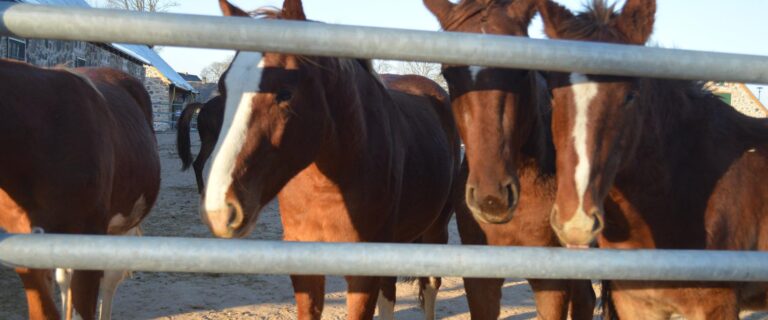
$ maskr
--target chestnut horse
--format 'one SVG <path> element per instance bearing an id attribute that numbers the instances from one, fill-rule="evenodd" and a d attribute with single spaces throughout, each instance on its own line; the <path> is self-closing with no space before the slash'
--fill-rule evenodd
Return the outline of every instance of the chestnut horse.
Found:
<path id="1" fill-rule="evenodd" d="M 134 232 L 155 201 L 159 188 L 160 168 L 155 138 L 152 128 L 150 99 L 141 82 L 122 72 L 109 69 L 48 70 L 17 62 L 0 60 L 0 102 L 0 179 L 0 227 L 12 233 L 29 233 L 36 229 L 51 233 L 103 234 L 125 234 Z M 99 299 L 103 308 L 109 308 L 109 300 L 116 284 L 115 279 L 106 279 L 111 283 L 100 283 L 102 271 L 76 271 L 70 273 L 62 270 L 60 279 L 65 301 L 71 302 L 75 312 L 85 319 L 94 319 Z M 51 270 L 17 268 L 26 292 L 30 319 L 58 319 L 60 315 L 54 303 Z M 102 310 L 102 314 L 108 315 L 108 310 Z"/>
<path id="2" fill-rule="evenodd" d="M 536 71 L 454 65 L 443 65 L 443 73 L 449 85 L 454 116 L 466 148 L 468 172 L 464 171 L 455 195 L 457 220 L 462 243 L 477 245 L 531 246 L 559 246 L 558 240 L 549 225 L 549 212 L 554 202 L 554 152 L 549 131 L 551 112 L 543 80 Z M 536 10 L 537 0 L 493 1 L 466 0 L 453 4 L 447 0 L 424 0 L 425 4 L 436 17 L 445 31 L 527 36 L 527 30 Z M 530 279 L 539 317 L 543 319 L 563 319 L 567 318 L 569 301 L 573 301 L 572 315 L 573 319 L 592 319 L 595 299 L 590 281 L 542 280 Z M 464 281 L 472 319 L 498 319 L 500 311 L 501 288 L 505 279 L 481 279 L 465 278 Z"/>
<path id="3" fill-rule="evenodd" d="M 389 90 L 373 71 L 369 61 L 269 53 L 239 52 L 224 76 L 222 92 L 225 99 L 225 114 L 223 127 L 211 164 L 207 166 L 208 178 L 201 204 L 202 217 L 217 237 L 242 237 L 252 230 L 259 211 L 277 195 L 284 229 L 284 239 L 290 241 L 354 242 L 402 242 L 447 243 L 447 222 L 451 216 L 450 192 L 458 170 L 460 146 L 447 95 L 437 84 L 425 78 L 413 76 L 387 79 L 388 85 L 402 90 Z M 379 299 L 381 315 L 389 317 L 393 314 L 394 284 L 390 278 L 348 276 L 348 319 L 372 319 L 380 288 L 386 299 Z M 299 319 L 320 319 L 323 308 L 324 276 L 292 276 Z M 268 18 L 306 20 L 300 0 L 286 0 L 281 11 L 261 11 Z M 433 308 L 439 280 L 433 277 L 422 289 L 426 308 Z M 219 1 L 226 16 L 248 16 L 245 12 L 224 0 Z M 434 310 L 426 310 L 427 318 L 434 318 Z"/>
<path id="4" fill-rule="evenodd" d="M 177 124 L 177 151 L 179 156 L 182 161 L 182 171 L 187 170 L 191 163 L 194 170 L 199 194 L 203 192 L 204 185 L 203 172 L 206 162 L 213 151 L 220 132 L 223 120 L 224 104 L 224 100 L 222 96 L 217 96 L 204 103 L 194 103 L 188 104 L 182 112 Z M 196 111 L 200 110 L 197 119 L 197 129 L 200 139 L 201 146 L 198 154 L 193 164 L 192 159 L 190 137 L 190 123 Z"/>
<path id="5" fill-rule="evenodd" d="M 768 188 L 768 120 L 752 118 L 741 114 L 702 87 L 701 82 L 630 77 L 588 75 L 576 73 L 553 73 L 548 77 L 552 91 L 553 117 L 552 130 L 556 147 L 558 191 L 552 213 L 552 225 L 562 242 L 574 246 L 587 246 L 596 239 L 601 248 L 653 249 L 768 250 Z M 639 281 L 610 281 L 610 294 L 619 317 L 627 319 L 666 319 L 677 313 L 689 319 L 737 319 L 740 308 L 764 308 L 767 287 L 763 284 Z M 581 40 L 643 45 L 652 33 L 656 5 L 654 0 L 627 0 L 622 10 L 618 12 L 601 0 L 595 0 L 587 11 L 577 15 L 552 1 L 543 2 L 540 8 L 548 37 L 556 39 Z"/>

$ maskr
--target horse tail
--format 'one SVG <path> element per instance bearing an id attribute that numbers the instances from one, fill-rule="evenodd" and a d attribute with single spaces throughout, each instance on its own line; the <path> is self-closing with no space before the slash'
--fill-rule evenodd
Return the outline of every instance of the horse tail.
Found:
<path id="1" fill-rule="evenodd" d="M 203 103 L 190 103 L 183 110 L 177 124 L 177 151 L 182 163 L 182 171 L 186 170 L 190 167 L 192 160 L 190 137 L 190 123 L 193 116 L 196 111 L 203 107 Z"/>
<path id="2" fill-rule="evenodd" d="M 607 320 L 618 320 L 619 318 L 615 308 L 615 304 L 613 303 L 611 286 L 610 284 L 610 280 L 603 280 L 601 288 L 601 307 L 602 319 Z"/>

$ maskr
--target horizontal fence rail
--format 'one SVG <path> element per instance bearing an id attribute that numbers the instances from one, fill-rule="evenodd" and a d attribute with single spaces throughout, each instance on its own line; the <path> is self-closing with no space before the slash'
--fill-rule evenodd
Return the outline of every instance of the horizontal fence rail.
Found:
<path id="1" fill-rule="evenodd" d="M 36 234 L 28 235 L 0 234 L 0 262 L 13 266 L 40 268 L 61 267 L 90 270 L 136 270 L 141 271 L 284 274 L 369 275 L 394 276 L 455 276 L 501 278 L 592 279 L 734 281 L 768 281 L 768 253 L 760 252 L 657 250 L 572 250 L 557 248 L 421 245 L 357 243 L 311 243 L 268 241 L 177 238 L 96 236 Z"/>
<path id="2" fill-rule="evenodd" d="M 28 38 L 34 38 L 146 44 L 302 54 L 308 55 L 426 61 L 463 65 L 475 65 L 555 71 L 683 79 L 728 81 L 754 83 L 768 83 L 768 57 L 597 43 L 530 39 L 521 37 L 436 32 L 351 26 L 289 21 L 272 21 L 252 19 L 121 11 L 98 9 L 41 6 L 0 2 L 0 34 Z"/>

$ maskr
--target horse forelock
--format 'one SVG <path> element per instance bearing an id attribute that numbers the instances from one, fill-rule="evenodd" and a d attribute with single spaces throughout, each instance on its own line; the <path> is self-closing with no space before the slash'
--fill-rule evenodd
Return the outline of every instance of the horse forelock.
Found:
<path id="1" fill-rule="evenodd" d="M 560 36 L 565 39 L 590 39 L 600 41 L 623 42 L 625 37 L 613 23 L 618 16 L 615 3 L 610 3 L 606 0 L 592 0 L 587 6 L 586 10 L 578 14 L 575 18 L 564 21 L 562 26 L 559 26 Z"/>

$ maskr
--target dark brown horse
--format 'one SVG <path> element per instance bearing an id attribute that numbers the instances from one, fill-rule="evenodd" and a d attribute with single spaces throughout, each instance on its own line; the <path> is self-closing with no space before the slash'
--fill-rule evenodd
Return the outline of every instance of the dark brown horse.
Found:
<path id="1" fill-rule="evenodd" d="M 549 76 L 554 114 L 552 128 L 557 154 L 558 192 L 552 214 L 552 225 L 563 243 L 574 246 L 587 246 L 596 239 L 601 248 L 637 249 L 642 248 L 740 250 L 768 250 L 768 165 L 768 120 L 751 118 L 741 114 L 702 87 L 700 82 L 628 77 L 586 75 L 575 73 L 553 73 Z M 667 319 L 673 314 L 680 314 L 689 319 L 737 319 L 740 308 L 764 308 L 766 293 L 764 284 L 711 283 L 697 282 L 611 281 L 612 297 L 619 316 L 625 319 Z M 577 15 L 551 1 L 543 2 L 540 8 L 548 37 L 559 39 L 582 40 L 642 45 L 648 40 L 653 28 L 656 5 L 654 0 L 628 0 L 620 13 L 601 0 L 597 0 L 584 12 Z"/>
<path id="2" fill-rule="evenodd" d="M 546 87 L 536 71 L 454 65 L 443 65 L 443 73 L 449 85 L 454 115 L 462 138 L 466 146 L 467 167 L 455 193 L 457 219 L 463 244 L 522 246 L 559 246 L 557 239 L 549 225 L 549 212 L 554 201 L 554 151 L 549 133 L 550 115 Z M 536 10 L 536 0 L 494 1 L 465 0 L 455 5 L 446 0 L 425 0 L 424 2 L 446 31 L 526 36 L 528 27 Z M 590 281 L 531 280 L 529 282 L 534 292 L 539 317 L 543 319 L 565 319 L 568 313 L 569 298 L 573 299 L 572 317 L 576 319 L 592 319 L 595 298 Z M 465 279 L 464 281 L 472 319 L 498 319 L 500 310 L 501 288 L 505 279 Z"/>
<path id="3" fill-rule="evenodd" d="M 177 124 L 177 151 L 179 156 L 182 161 L 182 170 L 187 170 L 191 163 L 193 167 L 199 193 L 203 192 L 204 187 L 203 170 L 208 159 L 213 151 L 220 132 L 223 120 L 224 106 L 224 100 L 222 96 L 216 96 L 204 104 L 200 103 L 192 103 L 187 105 L 181 114 Z M 192 159 L 190 137 L 190 123 L 194 115 L 199 109 L 200 111 L 197 117 L 197 129 L 200 139 L 201 146 L 197 156 L 192 164 Z"/>
<path id="4" fill-rule="evenodd" d="M 277 195 L 279 202 L 286 241 L 357 242 L 404 242 L 447 243 L 447 223 L 451 215 L 450 192 L 458 170 L 459 140 L 451 114 L 447 95 L 436 83 L 421 77 L 389 78 L 388 85 L 402 90 L 389 90 L 372 70 L 370 62 L 361 60 L 302 56 L 284 54 L 239 52 L 224 77 L 222 92 L 226 100 L 223 130 L 215 149 L 202 202 L 202 216 L 214 234 L 220 237 L 241 237 L 251 231 L 260 210 Z M 386 286 L 382 288 L 382 277 L 348 276 L 348 319 L 372 319 L 380 289 L 391 288 L 391 279 L 385 279 Z M 324 276 L 292 276 L 299 319 L 319 319 L 323 310 Z M 271 18 L 306 20 L 300 0 L 286 0 L 281 12 L 261 12 Z M 426 306 L 433 306 L 439 281 L 430 281 L 424 291 Z M 244 12 L 225 1 L 219 0 L 224 14 L 230 16 L 248 16 Z M 393 299 L 385 289 L 381 315 L 392 315 Z M 434 310 L 427 310 L 428 317 L 434 317 Z"/>
<path id="5" fill-rule="evenodd" d="M 109 69 L 47 70 L 16 62 L 0 60 L 0 140 L 0 227 L 12 233 L 29 233 L 36 228 L 52 233 L 103 234 L 133 234 L 154 203 L 159 189 L 159 159 L 152 127 L 150 99 L 141 82 L 124 73 Z M 110 297 L 111 293 L 101 289 L 114 288 L 115 284 L 99 284 L 103 272 L 75 270 L 70 276 L 57 277 L 74 306 L 74 311 L 86 319 L 94 319 L 99 298 Z M 59 314 L 53 300 L 52 271 L 18 268 L 17 272 L 22 279 L 27 295 L 30 319 L 59 319 Z"/>

